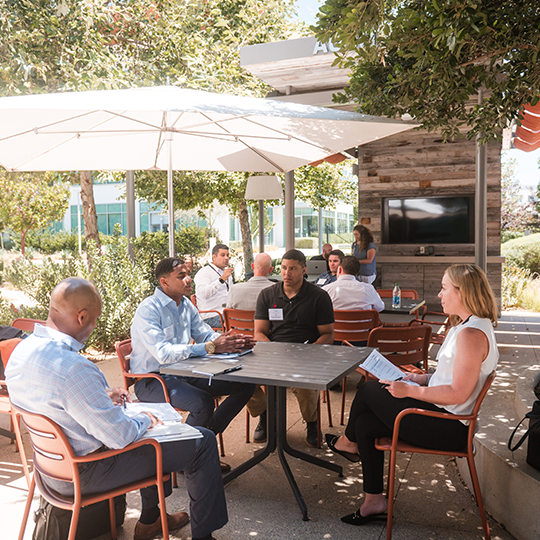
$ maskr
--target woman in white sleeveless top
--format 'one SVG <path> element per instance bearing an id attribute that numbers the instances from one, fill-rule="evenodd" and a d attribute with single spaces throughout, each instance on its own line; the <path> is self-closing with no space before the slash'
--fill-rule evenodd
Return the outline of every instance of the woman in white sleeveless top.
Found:
<path id="1" fill-rule="evenodd" d="M 361 525 L 377 519 L 386 519 L 387 502 L 383 495 L 383 477 L 384 453 L 374 447 L 375 438 L 391 436 L 395 418 L 402 410 L 413 407 L 458 414 L 470 414 L 488 376 L 496 367 L 499 356 L 493 328 L 496 324 L 497 308 L 493 292 L 483 271 L 477 265 L 452 265 L 446 270 L 439 295 L 444 313 L 448 315 L 451 327 L 437 356 L 438 365 L 434 375 L 408 374 L 403 379 L 416 382 L 419 386 L 410 385 L 400 381 L 368 381 L 360 386 L 352 405 L 348 424 L 344 435 L 339 437 L 326 436 L 329 447 L 350 460 L 362 462 L 364 495 L 363 505 L 355 512 L 342 518 L 345 523 Z M 467 426 L 460 421 L 411 415 L 404 418 L 400 427 L 400 438 L 409 443 L 434 449 L 462 450 L 467 444 Z"/>

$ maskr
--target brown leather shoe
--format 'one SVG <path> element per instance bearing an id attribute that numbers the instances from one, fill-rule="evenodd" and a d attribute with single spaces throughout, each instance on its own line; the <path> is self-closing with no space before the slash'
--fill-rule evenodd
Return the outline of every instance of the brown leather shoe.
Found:
<path id="1" fill-rule="evenodd" d="M 158 518 L 153 524 L 144 524 L 139 521 L 136 524 L 134 532 L 134 540 L 151 540 L 153 539 L 162 532 L 162 527 L 161 518 Z M 167 520 L 169 532 L 173 532 L 187 525 L 189 521 L 189 515 L 183 511 L 172 515 L 167 514 Z"/>
<path id="2" fill-rule="evenodd" d="M 220 461 L 221 473 L 223 474 L 227 473 L 231 470 L 231 466 L 228 464 L 224 462 Z"/>

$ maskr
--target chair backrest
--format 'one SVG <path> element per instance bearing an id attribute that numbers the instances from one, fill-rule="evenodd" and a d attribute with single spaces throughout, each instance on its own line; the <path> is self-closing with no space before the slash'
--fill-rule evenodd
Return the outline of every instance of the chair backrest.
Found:
<path id="1" fill-rule="evenodd" d="M 11 326 L 27 332 L 34 332 L 34 327 L 36 323 L 44 325 L 46 324 L 46 321 L 41 320 L 37 319 L 23 318 L 17 318 L 12 322 Z"/>
<path id="2" fill-rule="evenodd" d="M 401 298 L 408 298 L 416 300 L 418 299 L 418 294 L 416 290 L 408 289 L 401 289 Z M 377 292 L 381 298 L 392 298 L 393 294 L 393 289 L 377 289 Z"/>
<path id="3" fill-rule="evenodd" d="M 334 341 L 343 341 L 356 342 L 367 341 L 370 331 L 380 325 L 379 314 L 376 310 L 334 310 Z"/>
<path id="4" fill-rule="evenodd" d="M 136 378 L 130 377 L 130 355 L 132 351 L 131 339 L 127 339 L 120 342 L 115 342 L 115 347 L 120 364 L 123 378 L 124 382 L 124 387 L 127 391 L 137 380 Z"/>
<path id="5" fill-rule="evenodd" d="M 422 363 L 423 367 L 423 371 L 427 373 L 428 365 L 428 357 L 431 334 L 431 327 L 428 325 L 423 326 L 415 325 L 417 326 L 393 327 L 381 327 L 373 329 L 369 335 L 368 340 L 368 347 L 378 348 L 380 353 L 397 366 L 408 364 Z"/>
<path id="6" fill-rule="evenodd" d="M 17 421 L 20 417 L 28 431 L 33 450 L 33 457 L 34 467 L 42 474 L 54 479 L 70 482 L 74 482 L 78 475 L 77 465 L 73 462 L 74 456 L 71 446 L 66 436 L 57 424 L 45 416 L 39 414 L 26 411 L 12 404 L 13 413 Z"/>
<path id="7" fill-rule="evenodd" d="M 223 312 L 225 327 L 225 332 L 230 330 L 234 333 L 239 334 L 244 334 L 252 336 L 254 335 L 254 311 L 231 309 L 233 308 L 225 308 Z"/>

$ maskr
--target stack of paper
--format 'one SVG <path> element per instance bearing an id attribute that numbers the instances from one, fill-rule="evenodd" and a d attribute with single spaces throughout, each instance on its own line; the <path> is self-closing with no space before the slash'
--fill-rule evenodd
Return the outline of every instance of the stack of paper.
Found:
<path id="1" fill-rule="evenodd" d="M 405 373 L 393 364 L 378 351 L 374 349 L 361 365 L 359 366 L 381 380 L 389 380 L 393 381 L 402 379 Z M 412 385 L 417 385 L 417 383 L 410 381 L 402 381 Z"/>
<path id="2" fill-rule="evenodd" d="M 142 412 L 150 412 L 162 421 L 164 425 L 158 425 L 146 431 L 142 438 L 153 438 L 160 442 L 202 438 L 201 432 L 195 428 L 187 424 L 182 423 L 182 416 L 168 403 L 160 403 L 138 402 L 136 403 L 127 403 L 125 411 L 128 416 L 133 417 Z"/>

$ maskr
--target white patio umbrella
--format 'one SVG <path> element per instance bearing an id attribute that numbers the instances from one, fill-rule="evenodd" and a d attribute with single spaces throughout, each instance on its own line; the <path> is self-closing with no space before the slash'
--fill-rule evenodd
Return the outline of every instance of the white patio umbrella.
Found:
<path id="1" fill-rule="evenodd" d="M 174 211 L 172 201 L 172 170 L 209 171 L 286 172 L 349 148 L 413 128 L 418 124 L 336 110 L 268 100 L 216 94 L 167 86 L 148 88 L 32 95 L 0 98 L 0 164 L 9 171 L 124 170 L 168 170 L 169 223 L 171 254 L 174 250 Z"/>

